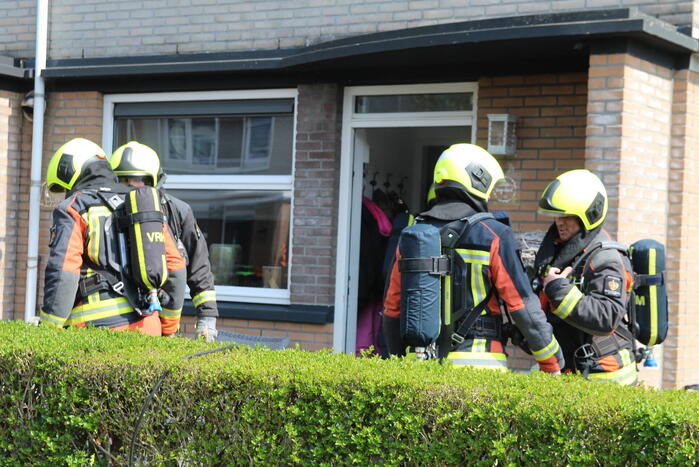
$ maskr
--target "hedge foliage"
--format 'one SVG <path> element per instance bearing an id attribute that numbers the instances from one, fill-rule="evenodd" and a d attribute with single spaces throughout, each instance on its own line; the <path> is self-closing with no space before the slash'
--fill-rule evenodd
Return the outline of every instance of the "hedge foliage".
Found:
<path id="1" fill-rule="evenodd" d="M 5 320 L 0 327 L 0 465 L 127 465 L 134 430 L 142 404 L 165 371 L 170 370 L 146 415 L 135 445 L 137 465 L 430 465 L 691 465 L 699 462 L 699 393 L 623 387 L 611 383 L 591 384 L 577 377 L 501 373 L 398 360 L 363 359 L 329 352 L 307 352 L 296 349 L 276 351 L 239 347 L 184 360 L 188 354 L 213 349 L 218 345 L 181 339 L 150 338 L 139 334 L 85 329 L 53 330 Z"/>

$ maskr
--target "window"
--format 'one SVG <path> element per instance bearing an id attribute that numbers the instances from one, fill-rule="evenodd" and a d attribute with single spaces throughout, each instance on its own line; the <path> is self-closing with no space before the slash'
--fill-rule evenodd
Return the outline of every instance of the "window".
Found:
<path id="1" fill-rule="evenodd" d="M 473 93 L 469 92 L 453 92 L 455 93 L 413 94 L 373 95 L 355 96 L 355 113 L 359 114 L 374 113 L 434 112 L 459 111 L 469 111 L 473 110 Z"/>
<path id="2" fill-rule="evenodd" d="M 293 158 L 295 90 L 257 92 L 168 93 L 164 94 L 106 96 L 104 143 L 113 150 L 128 141 L 135 140 L 150 146 L 159 153 L 164 171 L 167 175 L 165 186 L 168 192 L 189 204 L 207 241 L 217 292 L 220 299 L 247 302 L 289 304 L 290 231 L 293 178 Z"/>

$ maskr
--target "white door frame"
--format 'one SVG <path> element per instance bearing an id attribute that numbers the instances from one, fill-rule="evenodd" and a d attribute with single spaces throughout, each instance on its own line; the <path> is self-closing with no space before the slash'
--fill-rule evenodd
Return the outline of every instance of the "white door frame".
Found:
<path id="1" fill-rule="evenodd" d="M 471 140 L 476 141 L 477 83 L 473 82 L 383 86 L 367 86 L 347 87 L 344 92 L 341 143 L 341 156 L 337 230 L 335 302 L 334 307 L 333 344 L 335 352 L 354 353 L 356 340 L 357 294 L 358 285 L 361 209 L 362 165 L 364 161 L 359 157 L 355 157 L 355 129 L 367 128 L 425 127 L 430 126 L 471 126 L 472 130 Z M 473 92 L 473 111 L 366 114 L 355 114 L 354 109 L 355 96 L 374 95 L 451 93 L 454 92 Z"/>

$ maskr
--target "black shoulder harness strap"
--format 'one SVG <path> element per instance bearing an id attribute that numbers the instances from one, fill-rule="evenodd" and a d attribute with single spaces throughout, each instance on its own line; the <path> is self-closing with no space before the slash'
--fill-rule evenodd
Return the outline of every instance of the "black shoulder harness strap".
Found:
<path id="1" fill-rule="evenodd" d="M 455 251 L 456 245 L 472 226 L 482 221 L 489 219 L 494 219 L 493 213 L 483 212 L 452 222 L 443 226 L 440 230 L 442 242 L 442 247 L 446 252 L 451 261 L 463 261 L 460 256 Z M 494 287 L 491 287 L 483 301 L 476 305 L 470 310 L 458 310 L 452 317 L 452 322 L 456 323 L 460 320 L 462 320 L 458 328 L 452 334 L 451 338 L 452 344 L 457 345 L 464 341 L 466 335 L 487 305 L 494 292 Z"/>
<path id="2" fill-rule="evenodd" d="M 574 272 L 576 271 L 578 267 L 585 264 L 587 260 L 593 256 L 596 253 L 603 250 L 615 249 L 623 254 L 628 256 L 628 246 L 620 242 L 612 241 L 603 241 L 594 244 L 589 247 L 571 266 Z"/>

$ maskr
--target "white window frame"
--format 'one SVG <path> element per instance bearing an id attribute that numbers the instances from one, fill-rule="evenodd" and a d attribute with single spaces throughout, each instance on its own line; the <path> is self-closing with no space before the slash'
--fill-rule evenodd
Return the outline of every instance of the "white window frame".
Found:
<path id="1" fill-rule="evenodd" d="M 333 332 L 333 346 L 336 352 L 354 353 L 356 340 L 357 296 L 358 286 L 359 254 L 362 180 L 362 161 L 355 153 L 355 130 L 365 128 L 423 127 L 430 126 L 471 126 L 471 141 L 476 141 L 477 121 L 478 82 L 458 82 L 454 83 L 347 87 L 344 94 L 343 105 L 339 199 L 337 237 L 335 300 L 335 314 Z M 355 113 L 355 98 L 359 96 L 382 95 L 460 93 L 473 92 L 473 106 L 471 111 L 426 112 Z"/>
<path id="2" fill-rule="evenodd" d="M 298 90 L 294 89 L 265 90 L 180 92 L 133 94 L 109 94 L 104 96 L 102 146 L 109 152 L 113 145 L 114 117 L 115 105 L 121 103 L 151 103 L 197 101 L 287 99 L 294 99 L 294 107 L 292 137 L 292 175 L 168 175 L 164 188 L 175 189 L 200 189 L 204 186 L 212 190 L 226 190 L 287 191 L 291 193 L 291 212 L 288 255 L 288 272 L 292 270 L 293 257 L 292 257 L 294 194 L 293 187 L 296 149 L 295 144 Z M 286 289 L 275 289 L 258 287 L 216 286 L 217 299 L 222 301 L 290 305 L 290 290 L 291 278 L 289 273 Z M 192 177 L 197 177 L 193 182 Z"/>

